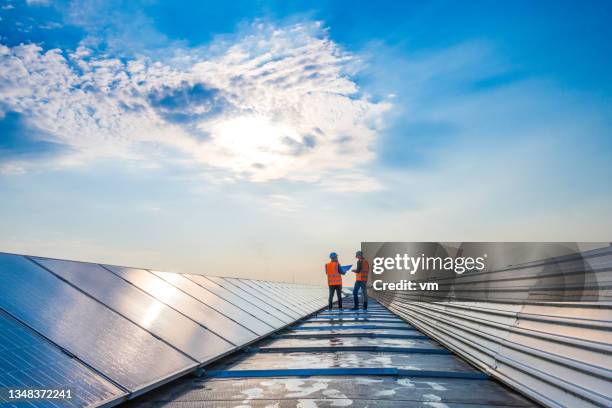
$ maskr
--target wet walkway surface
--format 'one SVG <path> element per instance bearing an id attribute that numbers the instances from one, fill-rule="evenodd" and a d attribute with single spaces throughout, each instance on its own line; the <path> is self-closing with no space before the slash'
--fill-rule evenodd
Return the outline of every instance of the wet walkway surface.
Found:
<path id="1" fill-rule="evenodd" d="M 368 310 L 350 310 L 352 299 L 344 299 L 345 309 L 320 312 L 255 345 L 245 352 L 234 354 L 206 368 L 205 374 L 200 378 L 189 377 L 180 379 L 129 403 L 133 407 L 297 407 L 301 408 L 332 407 L 482 407 L 490 406 L 513 407 L 531 407 L 535 405 L 463 361 L 373 300 Z"/>

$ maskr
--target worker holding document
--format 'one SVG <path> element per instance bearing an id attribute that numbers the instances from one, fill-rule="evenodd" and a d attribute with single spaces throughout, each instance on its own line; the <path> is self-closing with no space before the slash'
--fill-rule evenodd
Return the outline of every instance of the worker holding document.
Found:
<path id="1" fill-rule="evenodd" d="M 358 259 L 356 269 L 352 270 L 356 275 L 356 280 L 353 292 L 354 304 L 353 310 L 357 310 L 359 307 L 358 295 L 360 288 L 362 293 L 363 299 L 363 309 L 367 310 L 368 297 L 367 294 L 367 282 L 369 270 L 369 265 L 368 261 L 364 257 L 362 251 L 356 251 L 356 258 Z"/>

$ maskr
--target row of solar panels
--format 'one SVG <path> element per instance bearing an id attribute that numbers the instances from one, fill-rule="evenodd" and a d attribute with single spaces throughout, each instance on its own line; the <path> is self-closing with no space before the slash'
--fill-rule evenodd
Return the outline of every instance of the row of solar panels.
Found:
<path id="1" fill-rule="evenodd" d="M 172 273 L 105 265 L 0 253 L 0 387 L 68 387 L 74 390 L 72 404 L 76 406 L 115 404 L 129 397 L 133 397 L 247 345 L 323 307 L 326 303 L 326 294 L 321 287 L 284 283 Z"/>

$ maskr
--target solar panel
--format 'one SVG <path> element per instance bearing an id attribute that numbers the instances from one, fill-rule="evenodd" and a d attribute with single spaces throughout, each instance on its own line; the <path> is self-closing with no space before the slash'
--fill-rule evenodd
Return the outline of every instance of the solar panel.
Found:
<path id="1" fill-rule="evenodd" d="M 292 309 L 286 306 L 286 301 L 276 298 L 273 293 L 265 293 L 259 288 L 249 283 L 247 283 L 239 279 L 231 278 L 223 278 L 229 281 L 233 284 L 252 294 L 252 295 L 260 300 L 260 301 L 265 302 L 289 316 L 293 319 L 298 319 L 303 315 Z"/>
<path id="2" fill-rule="evenodd" d="M 166 272 L 150 271 L 190 295 L 245 327 L 258 335 L 263 335 L 272 331 L 273 327 L 248 314 L 232 304 L 211 292 L 184 276 L 180 274 Z"/>
<path id="3" fill-rule="evenodd" d="M 270 285 L 277 287 L 279 292 L 283 293 L 289 290 L 296 291 L 298 297 L 300 296 L 310 308 L 317 309 L 324 305 L 325 303 L 324 299 L 327 295 L 327 291 L 323 288 L 318 288 L 314 291 L 310 288 L 299 286 L 295 288 L 290 288 L 289 285 L 283 284 L 279 284 L 272 282 L 264 282 Z"/>
<path id="4" fill-rule="evenodd" d="M 147 270 L 114 266 L 105 266 L 110 270 L 151 295 L 157 299 L 199 323 L 223 338 L 237 346 L 245 344 L 251 341 L 257 337 L 253 332 L 244 327 L 165 281 Z"/>
<path id="5" fill-rule="evenodd" d="M 0 254 L 0 279 L 2 286 L 0 293 L 0 307 L 56 344 L 132 392 L 140 390 L 151 384 L 180 374 L 196 367 L 197 363 L 156 338 L 148 332 L 132 323 L 108 308 L 22 256 L 6 254 Z"/>
<path id="6" fill-rule="evenodd" d="M 322 295 L 324 295 L 322 288 L 318 288 L 314 291 L 310 288 L 303 285 L 297 285 L 292 289 L 288 284 L 284 283 L 270 282 L 265 283 L 272 285 L 278 289 L 283 292 L 287 290 L 295 290 L 308 302 L 312 303 L 316 300 L 321 300 Z"/>
<path id="7" fill-rule="evenodd" d="M 209 360 L 234 348 L 234 346 L 185 316 L 171 308 L 104 268 L 96 264 L 41 258 L 31 258 L 51 271 L 138 325 L 201 363 Z"/>
<path id="8" fill-rule="evenodd" d="M 321 287 L 313 289 L 312 287 L 302 287 L 301 289 L 305 296 L 308 300 L 309 304 L 313 309 L 313 310 L 317 310 L 327 304 L 327 293 L 326 288 Z M 281 288 L 283 291 L 290 290 L 287 286 L 282 286 Z"/>
<path id="9" fill-rule="evenodd" d="M 254 296 L 249 292 L 224 278 L 216 277 L 206 277 L 228 290 L 252 304 L 264 310 L 282 321 L 286 324 L 293 322 L 295 320 L 286 314 L 271 306 L 268 302 L 264 302 L 260 299 Z"/>
<path id="10" fill-rule="evenodd" d="M 262 302 L 265 302 L 294 319 L 299 319 L 299 316 L 304 316 L 303 312 L 298 312 L 291 307 L 287 307 L 288 299 L 280 299 L 272 292 L 264 292 L 264 289 L 260 286 L 256 285 L 251 282 L 245 281 L 241 279 L 225 278 L 237 286 L 250 293 Z"/>
<path id="11" fill-rule="evenodd" d="M 127 393 L 74 358 L 63 352 L 57 347 L 4 312 L 0 310 L 0 386 L 8 388 L 46 388 L 71 389 L 71 399 L 61 401 L 62 405 L 78 406 L 97 405 L 124 398 Z M 11 401 L 0 397 L 0 405 L 8 405 Z M 50 403 L 54 400 L 41 400 L 36 402 L 41 405 L 45 402 Z"/>
<path id="12" fill-rule="evenodd" d="M 289 284 L 281 282 L 257 281 L 253 281 L 265 287 L 271 286 L 277 289 L 277 293 L 283 294 L 290 290 L 293 292 L 292 298 L 301 300 L 303 305 L 307 307 L 310 312 L 314 311 L 325 305 L 323 298 L 327 295 L 323 288 L 317 288 L 315 293 L 312 288 L 302 285 Z"/>
<path id="13" fill-rule="evenodd" d="M 280 320 L 271 314 L 251 303 L 250 303 L 239 296 L 204 276 L 198 275 L 186 275 L 184 276 L 200 285 L 220 297 L 226 300 L 240 309 L 258 319 L 265 322 L 275 328 L 279 328 L 285 326 L 285 322 Z"/>
<path id="14" fill-rule="evenodd" d="M 277 292 L 281 294 L 286 293 L 286 291 L 290 290 L 295 293 L 295 298 L 302 301 L 302 305 L 307 308 L 311 312 L 316 310 L 325 304 L 321 301 L 328 295 L 324 288 L 318 288 L 316 292 L 312 292 L 306 287 L 302 285 L 297 285 L 291 289 L 288 284 L 273 282 L 257 281 L 258 283 L 267 285 L 276 288 Z"/>
<path id="15" fill-rule="evenodd" d="M 283 303 L 284 306 L 291 305 L 293 310 L 302 316 L 310 312 L 307 308 L 302 305 L 303 301 L 298 298 L 297 290 L 296 293 L 289 297 L 285 295 L 280 295 L 274 287 L 265 283 L 256 281 L 240 280 L 242 282 L 247 285 L 256 289 L 259 293 L 264 294 L 280 303 Z"/>

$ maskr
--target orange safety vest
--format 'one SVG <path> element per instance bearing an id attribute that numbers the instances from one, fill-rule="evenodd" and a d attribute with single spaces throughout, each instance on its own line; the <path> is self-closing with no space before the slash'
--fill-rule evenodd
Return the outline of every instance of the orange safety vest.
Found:
<path id="1" fill-rule="evenodd" d="M 361 272 L 357 273 L 356 280 L 359 281 L 367 281 L 368 277 L 369 268 L 369 264 L 367 260 L 364 258 L 360 261 L 362 261 L 362 265 Z"/>
<path id="2" fill-rule="evenodd" d="M 339 266 L 337 261 L 332 261 L 326 264 L 326 271 L 328 282 L 328 286 L 342 285 L 342 278 L 338 270 Z"/>

